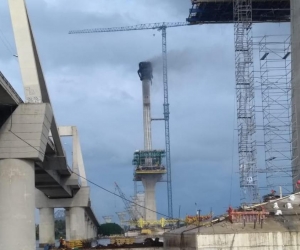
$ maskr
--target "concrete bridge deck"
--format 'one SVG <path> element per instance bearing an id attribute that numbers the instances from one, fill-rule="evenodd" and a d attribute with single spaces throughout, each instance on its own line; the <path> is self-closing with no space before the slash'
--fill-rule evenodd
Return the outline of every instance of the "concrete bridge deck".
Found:
<path id="1" fill-rule="evenodd" d="M 55 146 L 51 137 L 47 137 L 47 144 L 45 152 L 47 157 L 44 162 L 35 161 L 35 187 L 44 192 L 48 197 L 55 198 L 72 197 L 74 193 L 76 193 L 80 187 L 79 183 L 75 181 L 74 177 L 72 183 L 69 180 L 69 187 L 66 186 L 67 180 L 71 175 L 71 170 L 67 165 L 65 157 L 55 157 Z M 13 119 L 16 108 L 21 104 L 26 105 L 18 94 L 9 82 L 1 72 L 0 73 L 0 128 L 8 121 L 10 116 L 12 119 L 12 126 L 18 123 L 17 116 Z M 14 137 L 19 136 L 20 138 L 24 137 L 23 139 L 31 139 L 29 135 L 29 138 L 24 136 L 26 135 L 23 133 L 15 133 L 18 135 L 10 135 Z M 4 150 L 0 143 L 0 155 Z M 29 131 L 29 134 L 33 133 L 33 131 Z"/>

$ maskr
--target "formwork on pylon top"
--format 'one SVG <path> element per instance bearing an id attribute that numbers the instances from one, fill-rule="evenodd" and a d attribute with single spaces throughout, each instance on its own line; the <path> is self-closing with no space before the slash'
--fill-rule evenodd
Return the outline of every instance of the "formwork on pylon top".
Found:
<path id="1" fill-rule="evenodd" d="M 132 163 L 135 167 L 134 177 L 134 181 L 141 181 L 141 176 L 144 175 L 154 174 L 155 175 L 161 175 L 167 173 L 166 169 L 164 165 L 162 165 L 162 160 L 164 156 L 165 158 L 165 150 L 138 150 L 134 152 L 134 155 Z"/>
<path id="2" fill-rule="evenodd" d="M 233 0 L 192 0 L 192 4 L 187 21 L 192 24 L 201 23 L 233 23 L 235 20 L 233 10 Z M 290 0 L 252 0 L 252 22 L 290 22 Z"/>

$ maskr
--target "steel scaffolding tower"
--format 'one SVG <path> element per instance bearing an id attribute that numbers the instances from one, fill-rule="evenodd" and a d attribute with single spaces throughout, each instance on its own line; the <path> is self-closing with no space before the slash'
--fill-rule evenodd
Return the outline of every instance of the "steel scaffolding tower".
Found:
<path id="1" fill-rule="evenodd" d="M 253 53 L 252 22 L 252 0 L 234 0 L 234 4 L 233 8 L 234 14 L 235 55 L 235 65 L 236 87 L 237 114 L 238 130 L 238 142 L 239 164 L 241 199 L 242 203 L 254 203 L 259 201 L 258 185 L 257 178 L 256 153 L 256 143 L 252 136 L 255 134 L 255 110 L 254 87 Z"/>
<path id="2" fill-rule="evenodd" d="M 291 133 L 291 56 L 290 58 L 291 51 L 290 36 L 263 36 L 258 43 L 259 49 L 261 86 L 264 136 L 265 158 L 265 167 L 267 188 L 277 189 L 280 185 L 286 193 L 292 193 L 292 174 L 291 161 L 292 156 Z"/>

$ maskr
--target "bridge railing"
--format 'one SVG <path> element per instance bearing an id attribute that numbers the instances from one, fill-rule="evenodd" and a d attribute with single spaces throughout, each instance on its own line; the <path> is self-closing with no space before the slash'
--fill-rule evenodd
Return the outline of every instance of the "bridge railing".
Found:
<path id="1" fill-rule="evenodd" d="M 14 99 L 17 98 L 17 100 L 14 100 L 18 103 L 23 103 L 23 101 L 16 91 L 14 89 L 12 86 L 5 77 L 0 70 L 0 78 L 3 80 L 0 82 L 4 82 L 6 84 L 2 85 L 4 84 L 0 84 L 9 92 L 13 93 L 14 95 L 13 97 Z"/>

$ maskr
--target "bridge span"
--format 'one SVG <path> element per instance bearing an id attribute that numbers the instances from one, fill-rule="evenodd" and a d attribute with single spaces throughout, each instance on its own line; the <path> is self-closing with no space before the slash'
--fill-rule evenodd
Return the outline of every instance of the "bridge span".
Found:
<path id="1" fill-rule="evenodd" d="M 96 237 L 99 223 L 91 207 L 90 190 L 86 178 L 84 165 L 78 133 L 76 126 L 69 126 L 59 127 L 56 122 L 46 84 L 39 59 L 26 7 L 25 0 L 8 0 L 22 78 L 25 95 L 24 102 L 0 71 L 0 199 L 1 203 L 0 210 L 0 249 L 18 249 L 31 250 L 35 249 L 35 208 L 39 209 L 40 215 L 39 238 L 40 246 L 54 243 L 54 208 L 66 208 L 66 240 L 74 240 L 91 239 Z M 62 136 L 73 136 L 73 152 L 72 167 L 68 166 L 65 152 L 61 140 Z"/>

